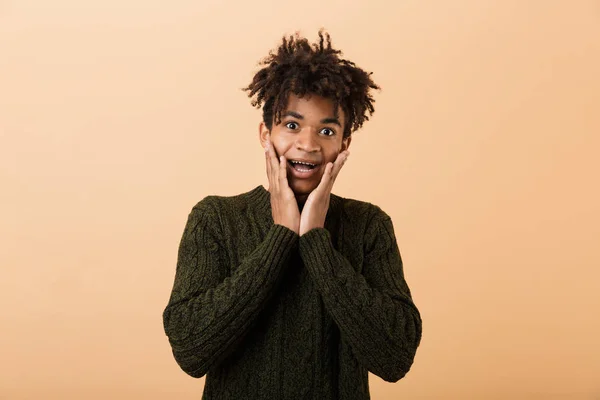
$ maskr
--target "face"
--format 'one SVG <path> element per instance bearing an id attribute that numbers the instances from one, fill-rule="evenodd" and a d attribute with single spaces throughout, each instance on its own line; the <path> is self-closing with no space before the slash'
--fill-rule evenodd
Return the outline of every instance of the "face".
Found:
<path id="1" fill-rule="evenodd" d="M 313 94 L 302 98 L 290 93 L 286 109 L 281 113 L 281 124 L 273 125 L 270 134 L 271 141 L 278 157 L 284 155 L 287 161 L 287 176 L 289 184 L 299 202 L 303 202 L 306 198 L 319 184 L 328 162 L 334 162 L 339 153 L 347 149 L 351 141 L 351 137 L 343 139 L 345 116 L 341 107 L 338 111 L 339 120 L 334 118 L 333 101 Z M 259 134 L 262 147 L 264 148 L 269 131 L 263 121 L 259 126 Z M 293 166 L 295 160 L 305 161 L 317 165 L 309 172 L 298 171 L 307 167 Z"/>

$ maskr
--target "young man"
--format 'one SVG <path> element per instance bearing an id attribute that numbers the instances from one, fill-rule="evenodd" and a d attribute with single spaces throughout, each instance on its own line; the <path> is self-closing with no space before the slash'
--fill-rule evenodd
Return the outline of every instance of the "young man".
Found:
<path id="1" fill-rule="evenodd" d="M 389 382 L 396 382 L 409 371 L 421 340 L 422 322 L 404 277 L 403 266 L 390 217 L 378 207 L 369 203 L 341 197 L 331 193 L 333 184 L 348 157 L 351 135 L 374 110 L 369 89 L 379 89 L 365 72 L 351 62 L 337 58 L 341 51 L 332 49 L 328 34 L 326 47 L 320 30 L 320 43 L 310 46 L 305 38 L 291 37 L 261 63 L 265 65 L 245 90 L 258 97 L 252 104 L 259 107 L 264 99 L 263 120 L 259 126 L 259 139 L 264 149 L 269 188 L 261 186 L 236 196 L 207 196 L 191 209 L 180 244 L 173 290 L 163 316 L 164 327 L 177 362 L 184 371 L 194 377 L 206 376 L 203 399 L 320 399 L 369 399 L 368 371 Z"/>

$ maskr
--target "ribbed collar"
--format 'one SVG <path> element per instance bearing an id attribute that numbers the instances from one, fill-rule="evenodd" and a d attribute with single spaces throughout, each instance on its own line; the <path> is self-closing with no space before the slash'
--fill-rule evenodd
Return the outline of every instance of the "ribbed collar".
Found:
<path id="1" fill-rule="evenodd" d="M 246 197 L 249 203 L 253 204 L 257 209 L 258 212 L 265 217 L 265 219 L 271 223 L 273 222 L 270 200 L 270 193 L 264 186 L 260 185 L 248 192 L 244 193 L 244 197 Z M 339 210 L 340 205 L 342 204 L 343 198 L 332 193 L 330 195 L 330 201 L 329 208 L 326 219 L 329 219 L 331 215 L 336 214 Z"/>

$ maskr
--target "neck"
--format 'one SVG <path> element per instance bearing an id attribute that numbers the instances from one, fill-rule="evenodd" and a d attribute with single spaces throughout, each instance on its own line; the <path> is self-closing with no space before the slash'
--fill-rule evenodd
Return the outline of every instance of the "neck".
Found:
<path id="1" fill-rule="evenodd" d="M 308 197 L 308 194 L 303 194 L 305 195 L 295 195 L 296 200 L 298 205 L 299 211 L 301 212 L 304 205 Z M 263 189 L 267 192 L 268 192 L 268 185 L 262 185 Z"/>
<path id="2" fill-rule="evenodd" d="M 298 205 L 299 210 L 301 213 L 304 206 L 304 205 L 308 196 L 309 195 L 302 195 L 298 196 L 297 194 L 296 198 Z"/>

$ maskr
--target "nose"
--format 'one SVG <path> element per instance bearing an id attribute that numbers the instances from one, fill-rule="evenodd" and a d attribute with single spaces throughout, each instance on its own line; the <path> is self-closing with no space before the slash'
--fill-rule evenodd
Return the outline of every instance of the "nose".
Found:
<path id="1" fill-rule="evenodd" d="M 308 153 L 313 152 L 320 150 L 320 148 L 316 134 L 314 129 L 310 128 L 306 128 L 301 130 L 296 136 L 296 140 L 295 145 L 297 149 Z"/>

